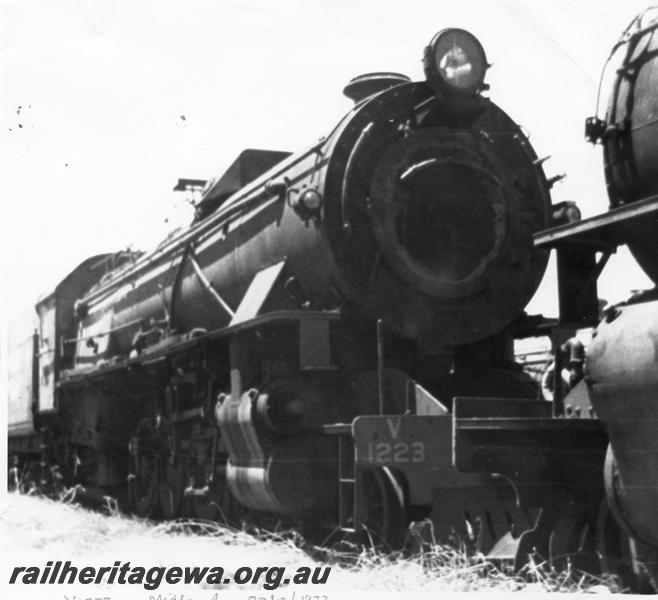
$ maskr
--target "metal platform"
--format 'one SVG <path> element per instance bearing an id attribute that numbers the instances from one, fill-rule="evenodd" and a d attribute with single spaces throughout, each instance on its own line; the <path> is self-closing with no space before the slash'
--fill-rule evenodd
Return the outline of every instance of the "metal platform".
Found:
<path id="1" fill-rule="evenodd" d="M 560 226 L 539 232 L 534 235 L 534 246 L 548 250 L 555 248 L 557 252 L 558 284 L 560 311 L 559 321 L 561 326 L 574 329 L 597 325 L 600 315 L 600 310 L 597 287 L 597 280 L 612 253 L 620 246 L 643 236 L 651 235 L 658 225 L 658 196 L 652 196 L 642 200 L 612 209 L 602 214 L 570 224 Z"/>
<path id="2" fill-rule="evenodd" d="M 605 213 L 573 223 L 542 231 L 534 235 L 534 246 L 548 249 L 568 245 L 586 245 L 597 251 L 604 251 L 613 249 L 627 242 L 633 229 L 639 226 L 644 226 L 652 220 L 658 225 L 658 196 L 652 196 L 643 200 L 612 209 Z"/>

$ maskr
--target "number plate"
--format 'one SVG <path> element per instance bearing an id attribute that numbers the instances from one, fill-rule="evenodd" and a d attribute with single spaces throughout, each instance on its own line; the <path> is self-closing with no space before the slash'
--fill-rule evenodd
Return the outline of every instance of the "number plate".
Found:
<path id="1" fill-rule="evenodd" d="M 446 463 L 442 466 L 449 467 L 451 462 L 452 429 L 451 416 L 410 416 L 365 416 L 356 418 L 353 425 L 357 463 L 384 466 L 427 466 L 426 463 Z"/>

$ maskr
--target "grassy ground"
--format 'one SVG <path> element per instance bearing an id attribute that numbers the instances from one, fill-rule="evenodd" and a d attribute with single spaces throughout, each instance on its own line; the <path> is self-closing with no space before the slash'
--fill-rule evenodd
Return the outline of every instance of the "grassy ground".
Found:
<path id="1" fill-rule="evenodd" d="M 229 574 L 241 566 L 285 566 L 293 568 L 318 565 L 295 536 L 253 535 L 211 523 L 178 522 L 155 524 L 116 513 L 104 514 L 73 505 L 30 496 L 11 494 L 2 503 L 1 523 L 3 542 L 3 578 L 6 582 L 12 567 L 18 565 L 44 565 L 49 560 L 69 560 L 76 564 L 94 566 L 112 565 L 117 560 L 143 566 L 222 566 Z M 323 551 L 321 564 L 331 564 L 332 570 L 327 586 L 313 586 L 317 588 L 374 591 L 435 592 L 439 591 L 548 592 L 616 592 L 614 583 L 576 574 L 552 573 L 541 565 L 531 565 L 523 578 L 507 575 L 481 560 L 470 559 L 451 549 L 431 546 L 416 557 L 404 557 L 363 550 Z"/>

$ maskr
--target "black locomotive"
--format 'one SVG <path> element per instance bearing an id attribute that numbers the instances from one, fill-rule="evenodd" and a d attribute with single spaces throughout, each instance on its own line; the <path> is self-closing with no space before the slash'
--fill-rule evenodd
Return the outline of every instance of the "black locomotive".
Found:
<path id="1" fill-rule="evenodd" d="M 181 180 L 178 187 L 203 186 L 192 225 L 148 254 L 120 253 L 88 258 L 37 305 L 40 326 L 16 371 L 10 406 L 10 471 L 18 483 L 37 479 L 48 489 L 75 488 L 89 496 L 117 495 L 138 515 L 284 521 L 310 533 L 335 531 L 401 547 L 411 523 L 430 519 L 438 542 L 463 540 L 491 556 L 524 560 L 532 551 L 551 559 L 579 557 L 584 568 L 598 569 L 602 554 L 611 570 L 634 569 L 620 549 L 628 538 L 611 517 L 603 497 L 603 464 L 610 434 L 609 474 L 617 482 L 641 475 L 624 453 L 628 430 L 617 387 L 636 395 L 650 442 L 650 356 L 641 382 L 608 369 L 604 347 L 635 343 L 625 319 L 648 320 L 655 304 L 638 300 L 602 326 L 591 351 L 589 380 L 552 404 L 541 399 L 535 382 L 513 360 L 514 339 L 549 332 L 557 344 L 575 329 L 598 320 L 596 243 L 602 230 L 606 246 L 627 241 L 608 232 L 619 231 L 637 241 L 634 251 L 644 267 L 655 264 L 652 228 L 627 209 L 651 204 L 633 195 L 654 194 L 650 167 L 619 165 L 629 151 L 628 138 L 602 130 L 611 159 L 610 180 L 619 183 L 616 173 L 644 173 L 633 182 L 624 177 L 614 201 L 624 205 L 605 216 L 603 226 L 567 222 L 577 211 L 552 204 L 542 165 L 519 126 L 484 95 L 487 58 L 478 40 L 462 29 L 440 31 L 424 50 L 425 81 L 414 82 L 397 73 L 376 73 L 354 78 L 344 91 L 356 104 L 323 139 L 299 154 L 246 149 L 219 179 L 209 182 Z M 559 247 L 561 318 L 559 324 L 523 312 L 543 276 L 550 246 Z M 629 121 L 625 98 L 613 105 L 611 123 Z M 599 418 L 563 418 L 564 409 L 590 417 L 590 399 Z M 636 502 L 655 507 L 653 487 Z M 656 73 L 653 58 L 641 63 L 649 78 Z M 618 211 L 636 220 L 616 228 Z M 618 484 L 615 498 L 628 489 Z"/>

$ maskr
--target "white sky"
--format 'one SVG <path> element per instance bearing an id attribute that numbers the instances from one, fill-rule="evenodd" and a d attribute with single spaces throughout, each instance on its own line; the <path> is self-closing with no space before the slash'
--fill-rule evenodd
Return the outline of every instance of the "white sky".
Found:
<path id="1" fill-rule="evenodd" d="M 156 244 L 173 226 L 189 219 L 184 201 L 171 191 L 178 177 L 208 178 L 219 175 L 244 147 L 297 151 L 327 132 L 351 103 L 340 92 L 349 78 L 368 71 L 391 70 L 422 79 L 421 50 L 437 30 L 450 26 L 462 26 L 480 37 L 493 68 L 489 70 L 490 96 L 529 132 L 538 154 L 553 157 L 545 166 L 549 176 L 566 170 L 569 179 L 555 187 L 553 201 L 576 200 L 587 217 L 607 207 L 599 150 L 583 142 L 583 119 L 593 114 L 599 71 L 614 40 L 646 1 L 547 1 L 331 0 L 148 1 L 106 2 L 99 0 L 0 0 L 0 193 L 2 233 L 2 313 L 11 335 L 21 338 L 30 333 L 34 301 L 88 255 L 133 246 L 140 249 Z M 629 256 L 613 258 L 601 285 L 603 295 L 610 300 L 622 300 L 630 289 L 651 286 Z M 529 309 L 555 315 L 554 282 L 539 292 Z"/>

